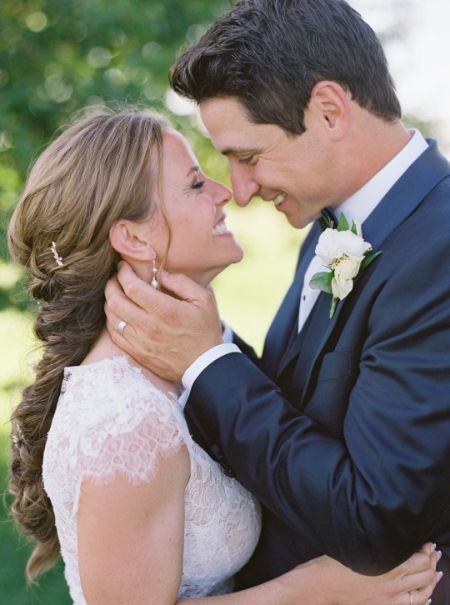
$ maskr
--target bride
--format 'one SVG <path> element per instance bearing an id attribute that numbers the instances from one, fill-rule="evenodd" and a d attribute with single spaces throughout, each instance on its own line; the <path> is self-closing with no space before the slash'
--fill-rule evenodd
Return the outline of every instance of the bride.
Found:
<path id="1" fill-rule="evenodd" d="M 435 569 L 439 554 L 428 544 L 404 564 L 381 577 L 362 577 L 325 556 L 303 564 L 281 577 L 251 589 L 233 593 L 232 577 L 250 558 L 259 536 L 261 519 L 257 501 L 236 480 L 231 478 L 191 439 L 177 399 L 178 387 L 145 370 L 112 343 L 105 328 L 104 286 L 124 258 L 139 276 L 156 286 L 162 268 L 187 275 L 205 287 L 226 266 L 241 260 L 243 252 L 226 226 L 224 207 L 232 196 L 226 188 L 203 174 L 186 140 L 158 115 L 131 110 L 114 113 L 103 109 L 75 123 L 54 140 L 34 165 L 9 227 L 9 246 L 14 259 L 29 269 L 32 296 L 40 303 L 34 330 L 43 344 L 43 355 L 36 368 L 35 382 L 26 389 L 12 419 L 13 457 L 10 489 L 15 498 L 12 513 L 25 532 L 37 542 L 26 571 L 31 582 L 62 555 L 70 593 L 75 605 L 172 605 L 188 599 L 190 604 L 258 605 L 408 605 L 408 591 L 416 590 L 422 604 L 428 600 L 437 579 Z M 116 329 L 123 332 L 127 325 L 120 322 Z"/>

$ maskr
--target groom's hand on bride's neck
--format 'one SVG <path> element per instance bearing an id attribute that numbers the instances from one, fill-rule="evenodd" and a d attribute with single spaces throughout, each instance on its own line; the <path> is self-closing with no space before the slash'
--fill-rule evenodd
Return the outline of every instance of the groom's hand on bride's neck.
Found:
<path id="1" fill-rule="evenodd" d="M 120 262 L 118 274 L 109 280 L 105 288 L 107 327 L 110 336 L 115 344 L 129 354 L 140 364 L 164 379 L 179 383 L 186 369 L 203 353 L 222 342 L 222 328 L 213 291 L 202 287 L 183 275 L 163 272 L 160 276 L 160 284 L 163 290 L 156 290 L 137 276 L 126 262 Z M 118 328 L 123 320 L 127 324 L 120 334 Z"/>

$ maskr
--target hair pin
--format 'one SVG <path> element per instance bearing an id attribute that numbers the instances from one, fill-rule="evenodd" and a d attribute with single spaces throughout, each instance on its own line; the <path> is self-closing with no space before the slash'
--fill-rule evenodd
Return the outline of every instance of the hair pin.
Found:
<path id="1" fill-rule="evenodd" d="M 58 253 L 57 251 L 55 242 L 53 241 L 51 246 L 51 250 L 54 257 L 56 263 L 59 267 L 63 267 L 64 266 L 63 259 Z"/>

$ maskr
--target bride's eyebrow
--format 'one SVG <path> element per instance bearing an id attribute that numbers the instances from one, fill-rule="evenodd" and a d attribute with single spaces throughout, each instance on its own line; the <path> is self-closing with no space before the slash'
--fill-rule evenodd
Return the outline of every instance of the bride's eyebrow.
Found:
<path id="1" fill-rule="evenodd" d="M 200 172 L 200 167 L 198 165 L 194 165 L 196 166 L 191 167 L 188 172 L 186 176 L 187 177 L 188 177 L 192 174 L 198 172 Z"/>

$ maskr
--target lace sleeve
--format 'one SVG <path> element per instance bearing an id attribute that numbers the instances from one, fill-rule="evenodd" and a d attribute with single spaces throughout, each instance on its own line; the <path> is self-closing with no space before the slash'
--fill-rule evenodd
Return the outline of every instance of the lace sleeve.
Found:
<path id="1" fill-rule="evenodd" d="M 119 474 L 127 476 L 135 484 L 150 481 L 156 470 L 158 463 L 161 459 L 177 452 L 183 443 L 182 435 L 171 417 L 165 418 L 152 409 L 141 421 L 138 425 L 131 428 L 123 427 L 123 432 L 117 432 L 113 434 L 107 434 L 102 430 L 88 435 L 81 441 L 78 461 L 81 479 L 93 479 L 99 482 L 107 482 Z"/>
<path id="2" fill-rule="evenodd" d="M 176 400 L 172 399 L 154 387 L 137 369 L 130 366 L 126 368 L 119 364 L 120 372 L 107 373 L 103 370 L 99 380 L 98 373 L 88 375 L 84 371 L 81 384 L 78 376 L 69 384 L 72 396 L 77 398 L 78 425 L 75 443 L 76 451 L 73 461 L 77 468 L 75 473 L 81 480 L 90 479 L 103 483 L 111 480 L 118 475 L 124 475 L 134 484 L 151 480 L 161 459 L 175 454 L 186 441 L 186 428 Z"/>

